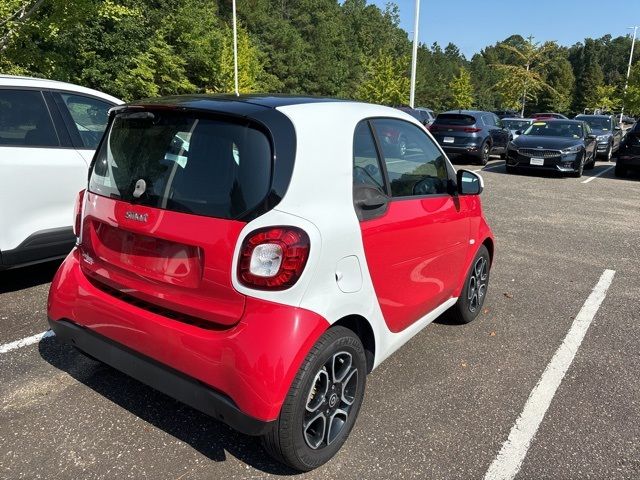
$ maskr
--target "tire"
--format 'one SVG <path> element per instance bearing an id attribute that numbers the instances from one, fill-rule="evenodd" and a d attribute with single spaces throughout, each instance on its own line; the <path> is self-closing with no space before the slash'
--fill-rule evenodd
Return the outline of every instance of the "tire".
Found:
<path id="1" fill-rule="evenodd" d="M 591 170 L 595 168 L 596 162 L 596 155 L 595 150 L 591 160 L 588 164 L 585 165 L 584 169 L 589 170 Z"/>
<path id="2" fill-rule="evenodd" d="M 479 164 L 483 166 L 487 165 L 488 162 L 490 157 L 491 150 L 491 146 L 489 142 L 490 141 L 485 140 L 482 145 L 481 147 L 480 154 L 478 158 L 479 162 Z"/>
<path id="3" fill-rule="evenodd" d="M 482 310 L 488 288 L 491 260 L 487 249 L 483 244 L 478 251 L 465 278 L 465 283 L 460 296 L 454 306 L 450 309 L 450 314 L 454 322 L 462 324 L 467 324 L 474 320 Z M 480 282 L 480 288 L 477 287 Z"/>
<path id="4" fill-rule="evenodd" d="M 262 437 L 263 446 L 268 453 L 277 460 L 294 469 L 301 471 L 309 471 L 327 462 L 337 453 L 346 440 L 355 422 L 364 397 L 367 367 L 364 349 L 360 340 L 354 332 L 344 327 L 338 326 L 327 330 L 314 345 L 302 364 L 293 381 L 278 418 L 269 432 Z M 333 432 L 331 428 L 339 430 Z"/>
<path id="5" fill-rule="evenodd" d="M 581 161 L 578 171 L 572 173 L 571 176 L 577 178 L 581 178 L 583 174 L 584 168 L 584 162 Z"/>
<path id="6" fill-rule="evenodd" d="M 614 172 L 616 177 L 625 178 L 627 175 L 627 169 L 623 166 L 621 165 L 619 161 L 617 161 L 615 167 Z"/>

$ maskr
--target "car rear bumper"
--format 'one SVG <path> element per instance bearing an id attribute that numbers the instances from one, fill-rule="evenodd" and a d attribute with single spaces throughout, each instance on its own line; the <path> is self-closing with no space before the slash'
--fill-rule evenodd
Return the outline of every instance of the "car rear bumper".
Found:
<path id="1" fill-rule="evenodd" d="M 329 325 L 323 317 L 307 310 L 248 297 L 244 313 L 239 323 L 231 327 L 207 328 L 167 317 L 102 290 L 87 278 L 80 267 L 78 250 L 74 249 L 63 263 L 54 279 L 49 293 L 48 314 L 52 328 L 64 342 L 73 344 L 86 353 L 179 400 L 215 417 L 246 433 L 259 434 L 269 427 L 264 424 L 276 419 L 296 373 L 309 350 Z"/>
<path id="2" fill-rule="evenodd" d="M 68 320 L 53 321 L 49 318 L 49 323 L 58 341 L 75 347 L 96 359 L 165 394 L 226 423 L 241 432 L 250 435 L 260 435 L 266 432 L 273 422 L 262 421 L 243 413 L 229 397 L 179 372 L 108 339 Z"/>
<path id="3" fill-rule="evenodd" d="M 478 145 L 471 144 L 462 146 L 452 146 L 445 144 L 440 143 L 441 146 L 445 153 L 452 155 L 471 154 L 478 154 L 480 150 L 479 149 Z"/>

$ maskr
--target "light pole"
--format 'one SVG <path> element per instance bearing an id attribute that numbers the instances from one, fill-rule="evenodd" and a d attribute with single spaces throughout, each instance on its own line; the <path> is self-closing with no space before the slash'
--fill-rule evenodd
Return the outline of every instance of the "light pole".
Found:
<path id="1" fill-rule="evenodd" d="M 413 41 L 412 61 L 411 68 L 410 98 L 410 107 L 414 109 L 415 103 L 415 94 L 416 72 L 417 57 L 418 39 L 419 12 L 420 6 L 420 0 L 415 0 L 414 24 Z"/>
<path id="2" fill-rule="evenodd" d="M 635 43 L 637 32 L 639 26 L 634 26 L 632 27 L 628 27 L 629 29 L 633 29 L 633 36 L 631 50 L 629 60 L 627 73 L 623 95 L 623 103 L 620 118 L 620 122 L 622 122 L 622 118 L 624 113 L 624 100 L 628 86 L 633 57 Z"/>
<path id="3" fill-rule="evenodd" d="M 233 28 L 233 39 L 234 61 L 234 79 L 235 93 L 237 97 L 239 95 L 238 76 L 238 62 L 237 39 L 237 32 L 236 9 L 236 0 L 232 0 L 232 4 Z"/>

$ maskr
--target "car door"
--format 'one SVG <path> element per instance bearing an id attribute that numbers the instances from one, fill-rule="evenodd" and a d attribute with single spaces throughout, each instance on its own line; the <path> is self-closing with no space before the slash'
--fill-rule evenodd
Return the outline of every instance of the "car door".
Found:
<path id="1" fill-rule="evenodd" d="M 491 130 L 491 134 L 493 139 L 493 145 L 494 149 L 501 151 L 505 151 L 508 142 L 510 133 L 508 129 L 504 128 L 501 120 L 494 114 L 488 114 L 484 116 L 486 118 L 486 122 Z"/>
<path id="2" fill-rule="evenodd" d="M 46 100 L 46 92 L 34 89 L 7 88 L 0 89 L 0 247 L 4 264 L 23 263 L 51 256 L 63 255 L 73 243 L 72 222 L 75 195 L 87 184 L 87 164 L 73 147 L 60 116 L 54 105 Z"/>
<path id="3" fill-rule="evenodd" d="M 361 123 L 358 127 L 354 144 L 354 201 L 360 220 L 361 231 L 368 269 L 387 327 L 394 332 L 400 332 L 445 302 L 453 295 L 461 276 L 469 239 L 469 223 L 467 206 L 452 191 L 453 170 L 440 149 L 424 130 L 411 123 L 396 119 L 377 118 Z M 398 132 L 408 142 L 405 154 L 400 156 L 393 144 L 379 140 L 391 136 L 388 132 Z M 358 148 L 358 143 L 369 143 L 369 149 Z M 358 154 L 368 150 L 368 155 Z"/>

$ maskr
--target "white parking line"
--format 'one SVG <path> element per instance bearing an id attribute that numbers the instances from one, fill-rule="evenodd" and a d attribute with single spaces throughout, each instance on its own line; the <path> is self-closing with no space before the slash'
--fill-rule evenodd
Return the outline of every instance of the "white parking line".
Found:
<path id="1" fill-rule="evenodd" d="M 510 432 L 508 439 L 504 443 L 500 451 L 485 474 L 484 480 L 512 480 L 519 471 L 534 437 L 558 388 L 570 365 L 612 282 L 615 272 L 611 270 L 605 270 L 575 319 L 569 331 L 528 398 L 523 410 Z"/>
<path id="2" fill-rule="evenodd" d="M 494 169 L 505 165 L 505 162 L 501 162 L 498 164 L 493 164 L 489 166 L 484 167 L 479 169 L 473 170 L 473 172 L 479 172 Z"/>
<path id="3" fill-rule="evenodd" d="M 614 165 L 613 165 L 592 176 L 581 182 L 581 183 L 585 184 L 588 183 L 598 177 L 609 171 L 616 166 Z"/>
<path id="4" fill-rule="evenodd" d="M 52 330 L 47 330 L 47 331 L 28 337 L 12 342 L 0 345 L 0 354 L 4 353 L 27 346 L 37 343 L 44 339 L 51 337 L 55 335 Z"/>

